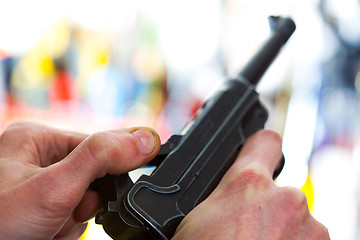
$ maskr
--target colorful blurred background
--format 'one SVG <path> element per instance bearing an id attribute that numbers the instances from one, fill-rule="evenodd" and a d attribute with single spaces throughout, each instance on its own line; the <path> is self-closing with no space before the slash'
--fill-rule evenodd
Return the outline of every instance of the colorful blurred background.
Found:
<path id="1" fill-rule="evenodd" d="M 167 1 L 163 0 L 67 0 L 57 1 L 35 0 L 0 1 L 0 130 L 15 121 L 26 120 L 39 122 L 59 128 L 91 133 L 102 130 L 142 125 L 153 127 L 158 131 L 164 143 L 171 134 L 177 133 L 189 121 L 206 98 L 225 78 L 239 70 L 269 34 L 267 19 L 269 15 L 291 16 L 297 24 L 297 30 L 258 86 L 263 101 L 271 115 L 266 127 L 280 132 L 284 140 L 283 150 L 286 158 L 286 165 L 277 182 L 280 186 L 290 185 L 301 189 L 306 193 L 312 214 L 327 227 L 333 240 L 351 240 L 360 239 L 360 137 L 358 124 L 360 77 L 360 2 L 355 0 L 180 0 Z M 100 227 L 91 221 L 83 239 L 109 239 Z"/>

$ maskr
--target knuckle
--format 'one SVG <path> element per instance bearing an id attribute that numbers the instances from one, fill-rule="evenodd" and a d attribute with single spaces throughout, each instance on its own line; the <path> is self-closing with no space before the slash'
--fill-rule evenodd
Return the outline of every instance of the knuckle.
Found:
<path id="1" fill-rule="evenodd" d="M 41 125 L 38 124 L 33 122 L 27 121 L 19 121 L 11 124 L 6 128 L 6 131 L 23 131 L 25 129 L 36 129 L 41 128 Z"/>
<path id="2" fill-rule="evenodd" d="M 258 189 L 263 188 L 269 184 L 269 177 L 265 170 L 264 171 L 261 167 L 257 167 L 253 166 L 242 170 L 235 174 L 233 178 L 231 179 L 227 185 L 226 190 L 230 192 L 242 192 L 246 191 L 251 188 L 252 189 Z"/>
<path id="3" fill-rule="evenodd" d="M 87 139 L 88 144 L 92 146 L 96 146 L 103 143 L 108 137 L 108 136 L 107 132 L 98 132 L 91 134 Z"/>
<path id="4" fill-rule="evenodd" d="M 330 240 L 329 233 L 328 229 L 322 225 L 318 228 L 317 234 L 315 234 L 316 238 L 313 239 L 329 240 Z"/>
<path id="5" fill-rule="evenodd" d="M 265 171 L 262 170 L 262 168 L 252 167 L 248 167 L 250 168 L 245 169 L 239 173 L 237 177 L 237 181 L 245 183 L 254 184 L 259 185 L 267 182 L 268 176 L 267 176 Z"/>
<path id="6" fill-rule="evenodd" d="M 129 134 L 120 134 L 121 136 L 112 132 L 98 132 L 89 136 L 86 142 L 87 148 L 93 159 L 108 159 L 113 160 L 119 159 L 119 160 L 124 158 L 124 154 L 132 150 L 129 143 L 131 139 Z"/>
<path id="7" fill-rule="evenodd" d="M 10 124 L 4 131 L 3 131 L 0 137 L 0 139 L 6 143 L 7 142 L 18 141 L 25 137 L 31 137 L 32 135 L 33 130 L 38 127 L 38 125 L 27 121 L 21 121 Z"/>
<path id="8" fill-rule="evenodd" d="M 8 146 L 12 144 L 14 145 L 12 146 L 22 146 L 22 148 L 26 148 L 25 147 L 33 137 L 33 134 L 29 131 L 28 130 L 29 123 L 27 122 L 18 122 L 12 124 L 3 131 L 0 136 L 0 145 L 4 146 Z M 13 149 L 11 148 L 4 148 L 0 155 L 1 157 L 6 156 L 13 151 Z"/>
<path id="9" fill-rule="evenodd" d="M 308 208 L 308 206 L 306 196 L 302 190 L 292 187 L 283 187 L 282 190 L 282 196 L 283 204 L 288 207 L 287 208 L 287 209 L 292 210 L 296 212 L 300 211 L 304 212 L 309 213 Z"/>
<path id="10" fill-rule="evenodd" d="M 26 128 L 26 123 L 24 122 L 17 122 L 15 123 L 14 123 L 9 126 L 2 132 L 1 137 L 2 138 L 6 138 L 10 136 L 15 133 L 20 132 L 22 132 L 23 129 Z"/>
<path id="11" fill-rule="evenodd" d="M 104 132 L 100 132 L 90 135 L 86 141 L 86 145 L 89 152 L 91 156 L 95 159 L 100 159 L 107 158 L 112 154 L 112 150 L 110 141 L 107 139 L 110 137 L 108 133 Z"/>
<path id="12" fill-rule="evenodd" d="M 330 240 L 330 237 L 328 229 L 309 214 L 308 218 L 307 225 L 303 226 L 308 230 L 308 239 L 325 240 Z"/>
<path id="13" fill-rule="evenodd" d="M 21 129 L 26 128 L 31 125 L 33 125 L 33 124 L 27 121 L 17 121 L 19 122 L 15 122 L 10 125 L 7 129 Z"/>
<path id="14" fill-rule="evenodd" d="M 271 141 L 277 143 L 277 144 L 281 144 L 282 143 L 282 139 L 280 135 L 276 132 L 271 130 L 263 129 L 265 130 L 262 130 L 257 133 L 259 137 L 261 137 L 271 139 Z"/>
<path id="15" fill-rule="evenodd" d="M 324 226 L 322 226 L 322 230 L 320 234 L 318 235 L 320 235 L 319 239 L 330 240 L 330 235 L 328 229 Z"/>
<path id="16" fill-rule="evenodd" d="M 312 227 L 312 231 L 314 238 L 314 239 L 318 239 L 325 240 L 330 239 L 329 232 L 327 228 L 321 223 L 317 221 L 314 217 L 309 214 L 309 219 L 310 217 L 309 223 Z"/>

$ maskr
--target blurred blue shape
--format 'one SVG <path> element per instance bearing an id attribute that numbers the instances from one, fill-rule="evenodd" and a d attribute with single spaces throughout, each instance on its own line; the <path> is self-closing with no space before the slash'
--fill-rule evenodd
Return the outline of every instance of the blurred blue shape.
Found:
<path id="1" fill-rule="evenodd" d="M 89 78 L 87 86 L 87 96 L 92 113 L 99 116 L 119 117 L 124 115 L 124 107 L 130 93 L 130 84 L 129 77 L 124 73 L 118 71 L 110 66 L 106 66 L 100 68 Z"/>

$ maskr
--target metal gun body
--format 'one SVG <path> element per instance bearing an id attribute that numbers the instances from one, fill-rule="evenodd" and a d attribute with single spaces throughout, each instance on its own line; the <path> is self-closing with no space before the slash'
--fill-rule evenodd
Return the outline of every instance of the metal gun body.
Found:
<path id="1" fill-rule="evenodd" d="M 289 19 L 280 18 L 281 22 L 275 26 L 280 29 L 275 30 L 256 56 L 262 58 L 263 64 L 257 68 L 257 61 L 253 58 L 238 76 L 225 81 L 215 94 L 205 102 L 201 110 L 184 135 L 174 135 L 162 146 L 159 154 L 153 162 L 159 164 L 151 176 L 143 175 L 133 184 L 127 174 L 111 177 L 114 184 L 113 196 L 107 197 L 105 210 L 97 214 L 96 222 L 102 224 L 106 232 L 114 239 L 170 239 L 183 218 L 212 192 L 224 174 L 234 161 L 242 145 L 249 136 L 258 130 L 263 128 L 269 115 L 258 99 L 258 93 L 253 89 L 262 75 L 295 29 L 295 24 L 288 35 L 283 33 L 293 22 Z"/>

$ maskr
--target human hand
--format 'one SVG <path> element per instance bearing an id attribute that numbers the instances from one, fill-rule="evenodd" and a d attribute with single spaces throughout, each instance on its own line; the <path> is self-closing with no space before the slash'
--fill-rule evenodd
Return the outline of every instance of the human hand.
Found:
<path id="1" fill-rule="evenodd" d="M 135 128 L 97 133 L 89 136 L 81 134 L 61 131 L 32 123 L 17 123 L 6 129 L 0 137 L 0 210 L 1 214 L 0 221 L 0 239 L 12 240 L 21 239 L 31 240 L 36 239 L 78 239 L 86 227 L 86 221 L 95 215 L 101 207 L 101 202 L 98 194 L 88 189 L 91 182 L 107 174 L 118 174 L 127 172 L 141 166 L 155 157 L 160 147 L 160 141 L 158 135 L 148 128 Z"/>
<path id="2" fill-rule="evenodd" d="M 267 130 L 263 130 L 253 135 L 247 140 L 234 164 L 224 176 L 218 186 L 209 197 L 196 207 L 183 219 L 174 236 L 173 240 L 186 239 L 203 239 L 219 239 L 226 240 L 231 239 L 262 240 L 296 240 L 300 239 L 313 240 L 326 240 L 330 239 L 326 228 L 312 217 L 309 212 L 305 195 L 300 190 L 293 188 L 276 186 L 272 179 L 272 175 L 278 164 L 282 154 L 281 145 L 281 138 L 275 133 Z"/>

